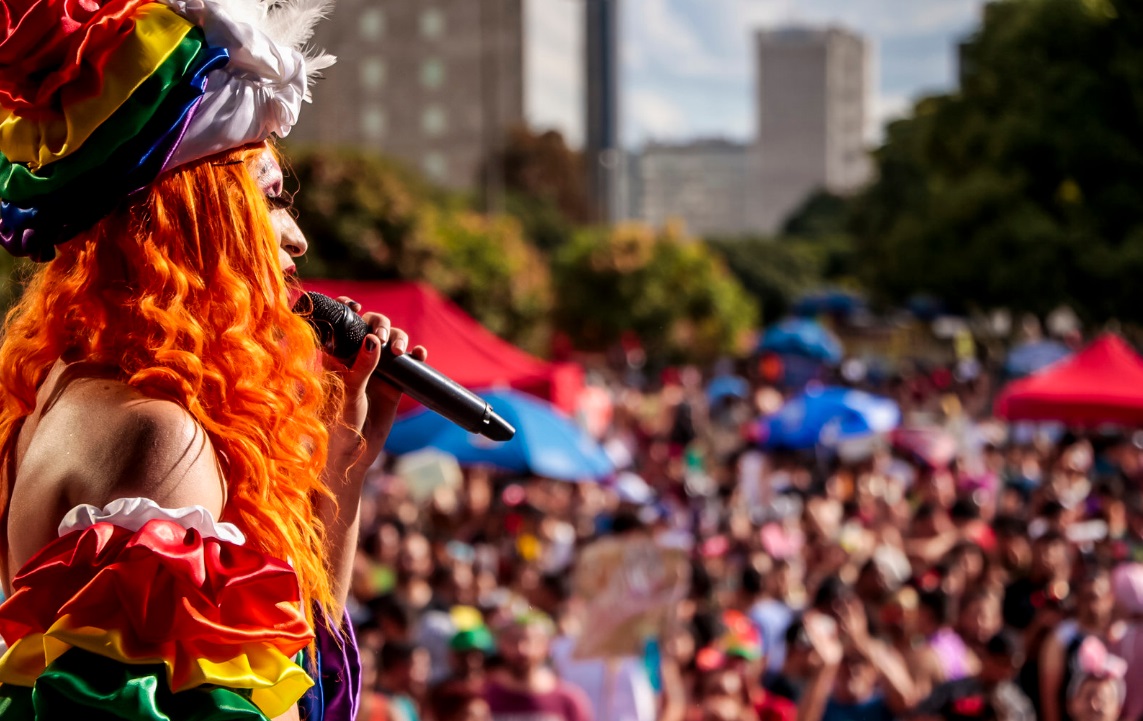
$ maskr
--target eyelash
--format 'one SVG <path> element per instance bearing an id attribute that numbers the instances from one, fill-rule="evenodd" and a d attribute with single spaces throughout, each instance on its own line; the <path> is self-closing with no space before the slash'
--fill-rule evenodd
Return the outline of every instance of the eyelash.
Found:
<path id="1" fill-rule="evenodd" d="M 283 209 L 291 209 L 293 205 L 293 198 L 291 194 L 283 192 L 279 195 L 275 196 L 266 196 L 267 204 L 272 210 Z"/>

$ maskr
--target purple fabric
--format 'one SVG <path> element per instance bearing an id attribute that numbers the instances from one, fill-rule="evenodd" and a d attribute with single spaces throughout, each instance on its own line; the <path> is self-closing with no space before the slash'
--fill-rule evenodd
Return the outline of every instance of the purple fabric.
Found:
<path id="1" fill-rule="evenodd" d="M 303 721 L 355 721 L 359 708 L 361 689 L 361 668 L 359 650 L 352 626 L 347 615 L 339 629 L 332 629 L 329 616 L 319 609 L 314 617 L 323 619 L 316 624 L 316 661 L 318 677 L 315 684 L 301 701 Z"/>
<path id="2" fill-rule="evenodd" d="M 968 677 L 969 672 L 968 663 L 968 648 L 956 632 L 948 628 L 941 628 L 930 639 L 930 647 L 939 659 L 945 674 L 944 681 L 953 681 Z"/>

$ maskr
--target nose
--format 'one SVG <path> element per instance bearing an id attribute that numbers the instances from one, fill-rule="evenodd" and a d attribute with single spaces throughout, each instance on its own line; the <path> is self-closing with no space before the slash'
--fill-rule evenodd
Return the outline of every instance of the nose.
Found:
<path id="1" fill-rule="evenodd" d="M 285 209 L 274 210 L 275 221 L 279 234 L 279 245 L 291 257 L 299 257 L 305 254 L 308 248 L 308 244 L 302 231 L 295 221 Z"/>

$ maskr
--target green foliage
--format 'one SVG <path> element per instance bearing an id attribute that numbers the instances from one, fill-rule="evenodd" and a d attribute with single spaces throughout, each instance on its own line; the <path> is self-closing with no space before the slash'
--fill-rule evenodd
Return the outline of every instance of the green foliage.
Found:
<path id="1" fill-rule="evenodd" d="M 421 278 L 423 265 L 430 260 L 429 239 L 425 239 L 419 213 L 426 204 L 445 202 L 445 198 L 400 167 L 375 156 L 356 152 L 323 150 L 291 152 L 290 168 L 299 188 L 295 198 L 299 224 L 311 244 L 302 265 L 305 273 L 314 277 L 365 279 Z"/>
<path id="2" fill-rule="evenodd" d="M 549 346 L 548 316 L 551 310 L 551 282 L 547 262 L 538 251 L 527 243 L 519 223 L 512 217 L 489 217 L 469 211 L 444 211 L 429 207 L 422 214 L 424 237 L 433 243 L 430 258 L 422 269 L 422 278 L 447 295 L 495 333 L 536 354 L 545 354 Z"/>
<path id="3" fill-rule="evenodd" d="M 820 240 L 810 240 L 798 238 L 765 238 L 761 237 L 714 239 L 708 241 L 713 250 L 722 256 L 727 266 L 743 287 L 761 305 L 766 323 L 771 323 L 786 315 L 798 297 L 831 282 L 838 283 L 843 282 L 843 276 L 829 271 L 852 263 L 852 241 L 845 235 L 836 235 Z"/>
<path id="4" fill-rule="evenodd" d="M 745 332 L 754 327 L 757 316 L 756 306 L 719 259 L 703 242 L 684 237 L 671 226 L 659 232 L 640 224 L 624 224 L 609 230 L 585 229 L 556 254 L 552 264 L 556 299 L 554 316 L 557 326 L 566 331 L 580 350 L 603 350 L 615 344 L 626 332 L 636 333 L 650 357 L 709 361 L 722 354 L 740 352 Z"/>
<path id="5" fill-rule="evenodd" d="M 1136 302 L 1133 286 L 1143 267 L 1143 6 L 1133 0 L 1004 0 L 987 5 L 981 29 L 963 45 L 960 92 L 921 100 L 912 117 L 890 125 L 884 145 L 876 154 L 878 180 L 851 204 L 850 226 L 858 241 L 860 272 L 869 287 L 892 302 L 926 291 L 964 309 L 1002 305 L 1040 313 L 1066 302 L 1089 320 L 1143 320 L 1143 307 Z"/>
<path id="6" fill-rule="evenodd" d="M 808 196 L 800 206 L 792 213 L 783 226 L 782 235 L 790 237 L 815 238 L 844 234 L 846 229 L 847 209 L 846 200 L 840 196 L 824 191 L 819 191 Z"/>
<path id="7" fill-rule="evenodd" d="M 580 154 L 568 148 L 561 134 L 555 131 L 536 133 L 524 126 L 510 131 L 498 163 L 505 190 L 505 211 L 519 220 L 529 241 L 544 252 L 551 252 L 569 242 L 577 225 L 587 220 L 587 197 L 586 180 Z"/>
<path id="8" fill-rule="evenodd" d="M 510 193 L 556 210 L 570 223 L 581 224 L 587 221 L 588 212 L 586 179 L 580 154 L 569 149 L 562 135 L 557 131 L 534 132 L 525 126 L 510 130 L 500 162 L 505 187 Z"/>
<path id="9" fill-rule="evenodd" d="M 429 282 L 497 334 L 537 354 L 546 351 L 548 327 L 545 321 L 551 305 L 549 273 L 542 256 L 527 243 L 518 222 L 508 217 L 484 217 L 464 208 L 456 199 L 432 188 L 415 176 L 379 158 L 357 153 L 294 153 L 292 168 L 300 187 L 295 200 L 299 223 L 311 244 L 302 268 L 308 277 L 359 279 L 403 279 Z"/>

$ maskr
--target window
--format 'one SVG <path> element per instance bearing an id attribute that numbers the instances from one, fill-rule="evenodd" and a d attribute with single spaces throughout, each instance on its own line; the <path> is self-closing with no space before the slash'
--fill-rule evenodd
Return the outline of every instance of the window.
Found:
<path id="1" fill-rule="evenodd" d="M 420 28 L 422 36 L 429 39 L 435 39 L 440 37 L 444 30 L 444 15 L 442 11 L 436 8 L 429 8 L 422 12 L 420 19 Z"/>
<path id="2" fill-rule="evenodd" d="M 438 58 L 430 58 L 422 63 L 421 70 L 421 82 L 424 87 L 430 89 L 437 89 L 443 84 L 445 72 L 444 63 Z"/>
<path id="3" fill-rule="evenodd" d="M 364 107 L 360 118 L 361 126 L 361 131 L 364 138 L 368 140 L 378 140 L 382 138 L 385 132 L 385 117 L 384 110 L 378 105 Z"/>
<path id="4" fill-rule="evenodd" d="M 378 40 L 384 34 L 384 16 L 383 12 L 380 8 L 372 7 L 363 11 L 359 18 L 359 31 L 362 39 L 369 40 Z"/>
<path id="5" fill-rule="evenodd" d="M 385 80 L 385 74 L 386 68 L 383 60 L 378 57 L 367 57 L 361 60 L 359 67 L 359 77 L 362 88 L 366 90 L 375 91 L 379 89 L 383 84 Z"/>
<path id="6" fill-rule="evenodd" d="M 446 116 L 443 110 L 436 106 L 430 106 L 423 111 L 422 120 L 422 129 L 425 134 L 429 136 L 438 136 L 444 133 L 447 127 L 447 121 Z"/>
<path id="7" fill-rule="evenodd" d="M 426 155 L 423 160 L 423 168 L 426 174 L 432 179 L 436 181 L 443 181 L 447 173 L 447 164 L 445 158 L 439 153 L 434 152 Z"/>

